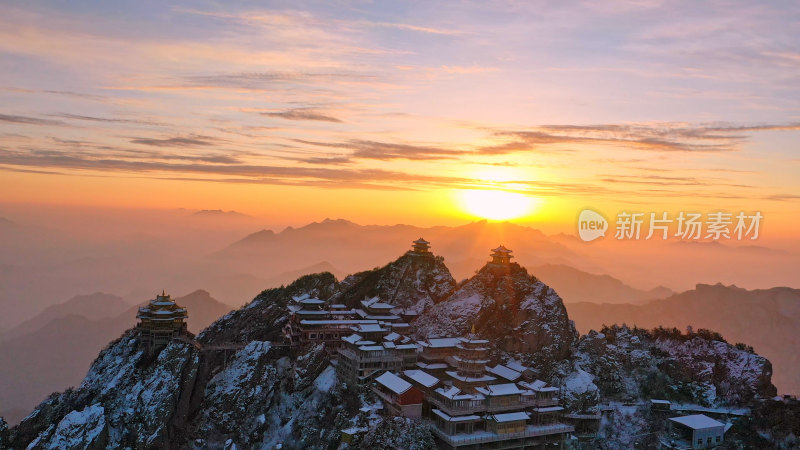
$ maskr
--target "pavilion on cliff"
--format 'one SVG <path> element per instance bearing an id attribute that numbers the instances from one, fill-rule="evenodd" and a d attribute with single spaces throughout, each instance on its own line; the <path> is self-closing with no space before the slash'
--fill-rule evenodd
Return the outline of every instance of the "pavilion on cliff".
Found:
<path id="1" fill-rule="evenodd" d="M 188 316 L 187 310 L 176 303 L 169 295 L 162 290 L 162 294 L 158 295 L 145 306 L 139 308 L 137 315 L 138 322 L 137 329 L 139 330 L 142 342 L 149 353 L 162 349 L 173 339 L 187 333 L 187 327 L 186 320 Z"/>
<path id="2" fill-rule="evenodd" d="M 424 238 L 420 238 L 413 242 L 413 253 L 416 254 L 428 255 L 431 254 L 430 249 L 430 242 L 423 239 Z"/>
<path id="3" fill-rule="evenodd" d="M 491 256 L 493 264 L 506 265 L 510 264 L 512 250 L 509 249 L 502 245 L 492 250 Z"/>

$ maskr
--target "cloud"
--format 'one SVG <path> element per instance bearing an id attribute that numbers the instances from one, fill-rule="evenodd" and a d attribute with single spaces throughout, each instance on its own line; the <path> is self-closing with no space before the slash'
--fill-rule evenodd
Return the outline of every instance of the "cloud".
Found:
<path id="1" fill-rule="evenodd" d="M 273 117 L 291 120 L 299 120 L 318 121 L 339 123 L 343 122 L 340 119 L 320 113 L 310 108 L 298 108 L 279 112 L 263 112 L 259 114 L 264 116 Z"/>
<path id="2" fill-rule="evenodd" d="M 544 125 L 525 130 L 499 130 L 494 133 L 499 136 L 509 136 L 518 139 L 522 143 L 533 145 L 562 144 L 590 144 L 607 145 L 640 150 L 668 152 L 723 152 L 736 150 L 747 138 L 739 132 L 773 129 L 793 129 L 794 125 L 771 125 L 748 127 L 728 127 L 688 126 L 684 124 L 662 123 L 652 124 L 612 124 L 590 125 Z M 491 152 L 491 148 L 486 150 Z"/>
<path id="3" fill-rule="evenodd" d="M 210 176 L 207 181 L 222 181 L 234 183 L 289 184 L 306 185 L 328 185 L 338 183 L 381 185 L 381 189 L 407 189 L 406 183 L 416 183 L 419 187 L 428 186 L 468 186 L 476 181 L 468 178 L 434 175 L 365 168 L 337 168 L 265 165 L 255 164 L 221 164 L 179 163 L 142 158 L 109 157 L 105 155 L 94 155 L 84 152 L 62 152 L 50 150 L 31 150 L 23 152 L 0 149 L 0 164 L 39 169 L 58 169 L 152 173 L 165 172 L 176 174 L 204 174 Z"/>
<path id="4" fill-rule="evenodd" d="M 0 87 L 0 90 L 17 93 L 34 94 L 47 94 L 71 97 L 101 101 L 105 101 L 109 99 L 109 97 L 98 95 L 70 91 L 58 90 L 39 90 L 11 87 Z"/>
<path id="5" fill-rule="evenodd" d="M 52 126 L 60 126 L 65 124 L 62 122 L 53 120 L 37 118 L 26 116 L 12 115 L 0 114 L 0 121 L 5 122 L 21 124 L 39 125 Z"/>
<path id="6" fill-rule="evenodd" d="M 295 139 L 295 142 L 311 145 L 352 150 L 350 157 L 359 159 L 380 160 L 386 160 L 403 159 L 420 161 L 425 160 L 453 159 L 465 154 L 464 150 L 451 149 L 427 145 L 416 145 L 400 143 L 390 143 L 365 140 L 353 140 L 345 142 L 324 142 Z"/>
<path id="7" fill-rule="evenodd" d="M 452 29 L 441 28 L 422 26 L 404 23 L 386 22 L 359 21 L 354 24 L 371 27 L 392 28 L 407 31 L 411 31 L 429 34 L 451 36 L 464 35 L 463 31 Z"/>
<path id="8" fill-rule="evenodd" d="M 105 118 L 65 113 L 60 113 L 55 116 L 67 119 L 95 122 L 118 123 L 138 124 L 147 125 L 164 125 L 158 122 L 145 120 L 133 119 Z"/>
<path id="9" fill-rule="evenodd" d="M 156 138 L 139 138 L 131 139 L 130 142 L 145 145 L 163 147 L 182 147 L 205 146 L 214 145 L 218 140 L 212 137 L 197 135 L 193 135 L 188 137 Z"/>

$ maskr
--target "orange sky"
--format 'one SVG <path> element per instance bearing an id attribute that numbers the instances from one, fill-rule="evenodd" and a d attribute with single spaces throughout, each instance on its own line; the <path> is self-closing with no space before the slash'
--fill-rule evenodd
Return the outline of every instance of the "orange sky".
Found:
<path id="1" fill-rule="evenodd" d="M 568 5 L 489 5 L 467 2 L 449 7 L 445 15 L 425 4 L 387 5 L 348 3 L 332 7 L 299 3 L 270 5 L 146 3 L 137 7 L 32 2 L 7 7 L 0 21 L 0 189 L 2 202 L 107 206 L 236 210 L 277 223 L 300 224 L 326 217 L 343 217 L 362 223 L 454 224 L 489 215 L 491 199 L 484 206 L 463 204 L 464 191 L 489 189 L 520 193 L 532 207 L 513 219 L 554 232 L 573 232 L 578 211 L 588 206 L 613 216 L 619 211 L 761 211 L 765 218 L 764 238 L 796 241 L 795 224 L 800 218 L 800 89 L 798 85 L 798 6 L 746 3 L 725 10 L 693 3 L 626 2 L 590 9 Z"/>

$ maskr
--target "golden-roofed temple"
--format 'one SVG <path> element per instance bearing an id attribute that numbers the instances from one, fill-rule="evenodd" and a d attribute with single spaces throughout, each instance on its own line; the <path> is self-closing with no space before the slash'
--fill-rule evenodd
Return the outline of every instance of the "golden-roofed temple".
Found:
<path id="1" fill-rule="evenodd" d="M 424 238 L 420 238 L 413 242 L 413 252 L 416 254 L 423 254 L 427 255 L 431 253 L 430 250 L 430 242 L 423 239 Z"/>
<path id="2" fill-rule="evenodd" d="M 186 320 L 188 316 L 187 310 L 176 303 L 169 295 L 162 290 L 162 294 L 158 295 L 145 306 L 139 308 L 137 315 L 139 322 L 137 326 L 143 343 L 149 353 L 162 349 L 173 339 L 187 333 L 187 327 Z"/>
<path id="3" fill-rule="evenodd" d="M 493 253 L 490 255 L 492 258 L 492 263 L 506 265 L 510 264 L 512 250 L 509 249 L 502 245 L 492 250 Z"/>

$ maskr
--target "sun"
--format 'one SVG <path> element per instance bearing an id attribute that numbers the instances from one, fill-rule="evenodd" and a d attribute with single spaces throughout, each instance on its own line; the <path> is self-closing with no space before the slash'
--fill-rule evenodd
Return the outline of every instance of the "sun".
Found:
<path id="1" fill-rule="evenodd" d="M 497 190 L 464 190 L 460 192 L 460 199 L 463 209 L 470 214 L 479 217 L 491 220 L 508 220 L 518 218 L 532 213 L 537 203 L 536 198 L 531 196 L 519 193 Z"/>

